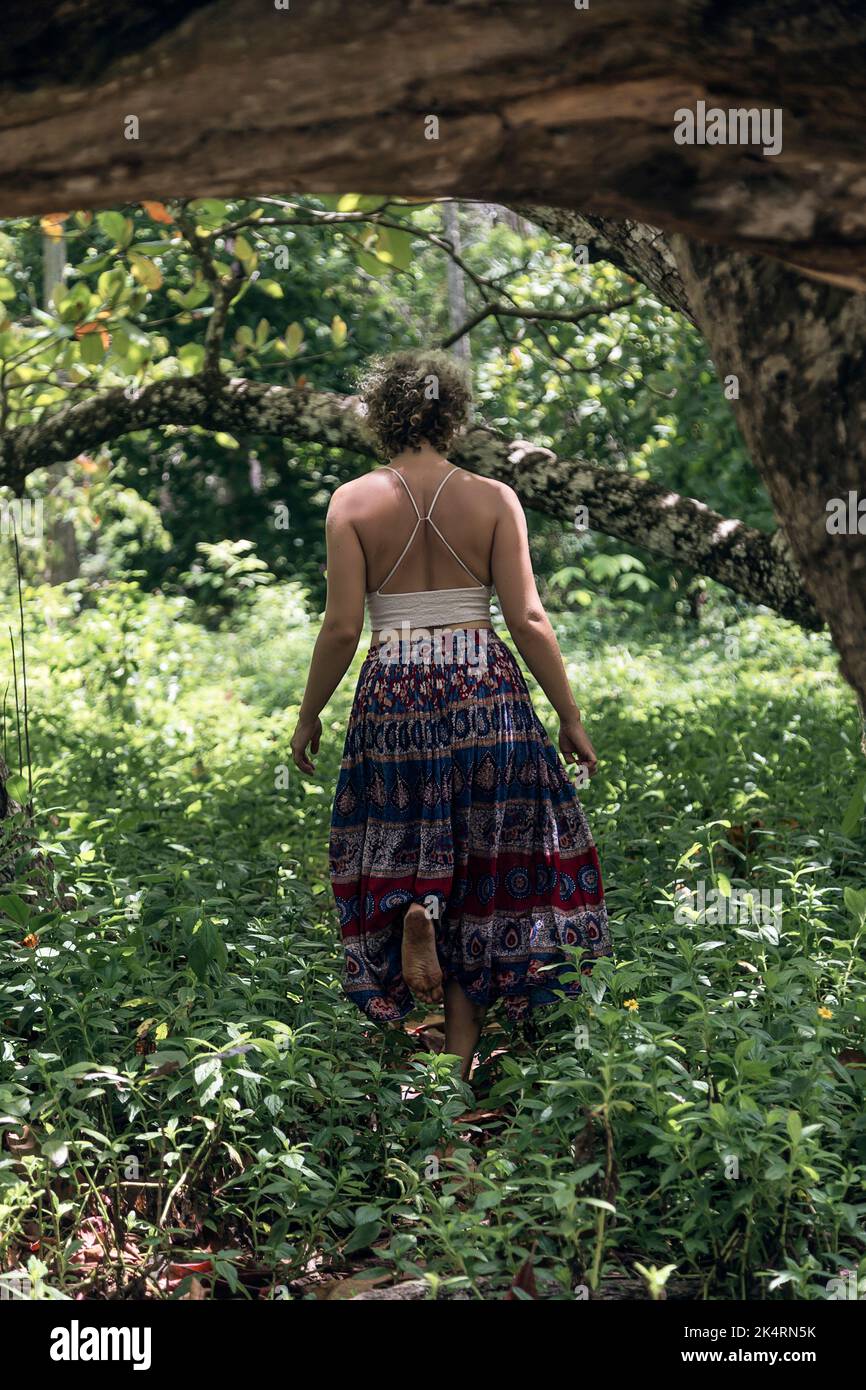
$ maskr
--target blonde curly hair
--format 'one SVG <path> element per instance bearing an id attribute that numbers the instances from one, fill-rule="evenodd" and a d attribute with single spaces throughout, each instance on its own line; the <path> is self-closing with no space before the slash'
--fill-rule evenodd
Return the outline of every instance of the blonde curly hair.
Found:
<path id="1" fill-rule="evenodd" d="M 437 450 L 445 451 L 468 420 L 472 396 L 469 373 L 464 366 L 445 350 L 428 349 L 403 351 L 374 359 L 366 369 L 359 384 L 361 400 L 366 404 L 368 425 L 383 456 L 389 459 L 408 449 L 418 449 L 425 440 Z"/>

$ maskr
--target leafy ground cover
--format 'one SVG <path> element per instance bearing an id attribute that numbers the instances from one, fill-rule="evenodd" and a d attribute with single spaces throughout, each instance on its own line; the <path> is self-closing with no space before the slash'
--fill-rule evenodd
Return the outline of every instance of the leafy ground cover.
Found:
<path id="1" fill-rule="evenodd" d="M 598 1297 L 825 1298 L 866 1274 L 863 1233 L 866 1175 L 863 941 L 866 901 L 862 824 L 849 808 L 861 771 L 858 718 L 825 640 L 759 615 L 718 627 L 673 626 L 665 635 L 613 611 L 561 621 L 561 641 L 602 765 L 583 799 L 600 848 L 618 957 L 599 964 L 582 1000 L 549 1009 L 535 1028 L 511 1035 L 494 1017 L 472 1090 L 456 1079 L 454 1060 L 427 1049 L 437 1021 L 419 1014 L 408 1029 L 377 1031 L 343 998 L 326 854 L 331 797 L 354 680 L 347 678 L 328 710 L 315 779 L 289 768 L 288 743 L 314 637 L 299 590 L 284 584 L 258 594 L 236 629 L 210 632 L 191 620 L 190 604 L 116 582 L 78 601 L 48 588 L 26 595 L 35 824 L 5 824 L 0 892 L 0 1284 L 36 1297 L 341 1297 L 420 1279 L 431 1296 Z M 18 760 L 7 708 L 7 761 Z"/>

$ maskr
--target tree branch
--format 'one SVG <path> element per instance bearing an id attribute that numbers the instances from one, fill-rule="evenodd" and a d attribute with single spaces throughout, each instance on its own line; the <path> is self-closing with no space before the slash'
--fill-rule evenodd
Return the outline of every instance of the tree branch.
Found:
<path id="1" fill-rule="evenodd" d="M 587 305 L 578 310 L 570 312 L 562 309 L 549 309 L 507 304 L 499 302 L 487 302 L 461 326 L 441 342 L 440 346 L 444 349 L 451 346 L 488 317 L 503 317 L 539 321 L 558 322 L 576 324 L 589 317 L 609 315 L 635 302 L 633 296 L 604 305 Z"/>
<path id="2" fill-rule="evenodd" d="M 229 310 L 233 298 L 245 277 L 242 268 L 226 276 L 221 275 L 211 252 L 211 237 L 200 237 L 194 223 L 181 210 L 176 217 L 176 223 L 188 245 L 201 266 L 203 275 L 211 287 L 214 305 L 205 330 L 203 374 L 208 380 L 216 381 L 220 373 L 219 361 L 226 330 Z"/>
<path id="3" fill-rule="evenodd" d="M 665 305 L 683 314 L 694 324 L 695 318 L 673 251 L 663 232 L 656 228 L 626 219 L 619 221 L 604 217 L 544 206 L 513 204 L 511 210 L 576 247 L 586 246 L 589 263 L 604 260 L 641 282 Z"/>
<path id="4" fill-rule="evenodd" d="M 511 484 L 526 505 L 571 523 L 578 506 L 588 507 L 590 527 L 707 574 L 751 601 L 773 607 L 780 615 L 812 629 L 821 623 L 778 534 L 769 536 L 656 485 L 615 471 L 557 457 L 551 450 L 480 426 L 470 429 L 451 456 L 464 467 Z M 7 481 L 135 431 L 177 425 L 311 441 L 369 456 L 374 452 L 356 397 L 270 385 L 241 378 L 224 379 L 219 389 L 203 375 L 161 380 L 132 393 L 120 388 L 74 404 L 6 436 Z"/>

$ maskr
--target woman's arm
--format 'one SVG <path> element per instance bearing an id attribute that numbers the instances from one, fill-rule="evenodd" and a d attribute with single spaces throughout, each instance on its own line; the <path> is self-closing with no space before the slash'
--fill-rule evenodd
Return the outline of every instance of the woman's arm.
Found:
<path id="1" fill-rule="evenodd" d="M 491 563 L 493 580 L 505 620 L 518 651 L 552 705 L 560 720 L 560 748 L 565 757 L 587 765 L 590 777 L 597 771 L 597 758 L 581 721 L 580 711 L 570 688 L 558 644 L 538 593 L 531 562 L 525 513 L 515 492 L 509 487 L 503 485 L 501 510 L 494 533 Z"/>
<path id="2" fill-rule="evenodd" d="M 326 520 L 327 564 L 327 595 L 325 615 L 316 641 L 296 728 L 291 743 L 293 761 L 303 772 L 311 773 L 315 766 L 306 751 L 309 744 L 313 753 L 317 753 L 321 734 L 320 714 L 352 663 L 363 628 L 366 579 L 366 562 L 361 544 L 350 518 L 351 510 L 346 493 L 349 485 L 342 485 L 332 495 Z"/>

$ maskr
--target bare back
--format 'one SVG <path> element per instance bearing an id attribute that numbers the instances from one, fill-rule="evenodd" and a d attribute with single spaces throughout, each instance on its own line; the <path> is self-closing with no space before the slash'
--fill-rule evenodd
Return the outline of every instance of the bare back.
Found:
<path id="1" fill-rule="evenodd" d="M 503 618 L 513 637 L 547 623 L 533 574 L 525 514 L 515 491 L 506 483 L 458 469 L 436 454 L 393 464 L 340 485 L 333 493 L 326 523 L 328 550 L 328 591 L 325 618 L 327 629 L 358 639 L 368 606 L 373 639 L 407 620 L 419 628 L 491 627 L 490 601 L 492 585 Z M 416 616 L 418 610 L 435 611 L 436 618 Z M 419 602 L 418 595 L 429 596 L 429 602 Z"/>
<path id="2" fill-rule="evenodd" d="M 381 589 L 384 594 L 410 593 L 465 587 L 475 582 L 490 584 L 493 541 L 499 509 L 499 483 L 455 468 L 443 460 L 399 470 L 410 490 L 422 519 L 407 552 L 399 559 L 419 520 L 406 489 L 392 469 L 382 469 L 355 481 L 353 522 L 365 554 L 368 590 Z M 435 496 L 434 526 L 425 520 Z M 438 535 L 438 527 L 448 544 Z M 449 544 L 461 560 L 450 552 Z"/>

